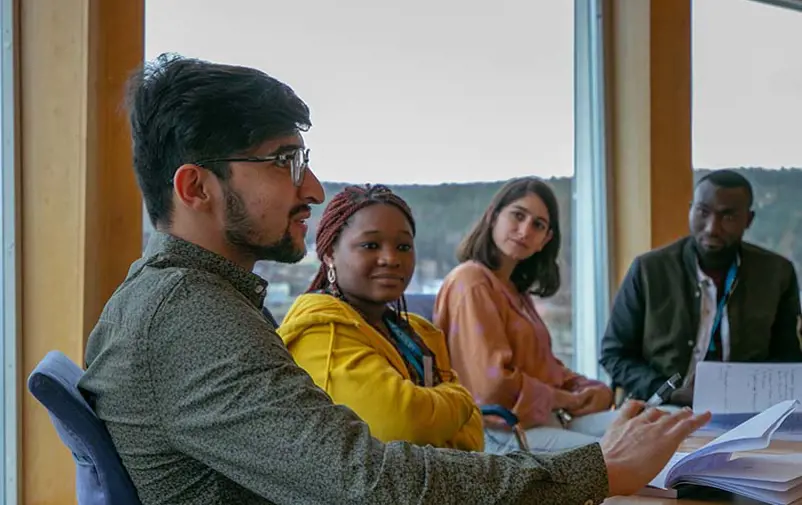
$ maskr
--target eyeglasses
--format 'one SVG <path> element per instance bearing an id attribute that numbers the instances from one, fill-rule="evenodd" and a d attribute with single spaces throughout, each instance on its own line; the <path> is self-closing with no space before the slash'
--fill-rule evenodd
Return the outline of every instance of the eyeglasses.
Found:
<path id="1" fill-rule="evenodd" d="M 310 149 L 304 149 L 300 148 L 292 151 L 261 157 L 252 156 L 248 157 L 216 158 L 199 160 L 192 164 L 206 168 L 209 164 L 225 162 L 272 162 L 277 166 L 283 168 L 289 168 L 294 186 L 300 187 L 303 182 L 305 174 L 309 164 L 309 155 Z"/>

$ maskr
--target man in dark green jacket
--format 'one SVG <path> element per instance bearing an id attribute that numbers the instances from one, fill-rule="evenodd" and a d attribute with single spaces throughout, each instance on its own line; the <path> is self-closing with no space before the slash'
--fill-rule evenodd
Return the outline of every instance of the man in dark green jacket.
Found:
<path id="1" fill-rule="evenodd" d="M 635 398 L 648 399 L 672 374 L 679 373 L 684 379 L 682 386 L 672 394 L 671 404 L 692 405 L 695 365 L 702 360 L 741 362 L 802 362 L 802 323 L 798 283 L 792 263 L 782 256 L 743 241 L 744 233 L 754 218 L 752 207 L 753 195 L 750 183 L 738 173 L 730 170 L 718 170 L 703 177 L 696 186 L 689 216 L 691 235 L 669 245 L 637 257 L 632 264 L 615 299 L 610 319 L 602 341 L 600 361 L 616 385 Z"/>

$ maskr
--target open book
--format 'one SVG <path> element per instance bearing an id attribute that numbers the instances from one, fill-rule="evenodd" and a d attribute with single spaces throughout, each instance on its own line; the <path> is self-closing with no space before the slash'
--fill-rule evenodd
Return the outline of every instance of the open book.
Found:
<path id="1" fill-rule="evenodd" d="M 787 505 L 802 499 L 802 454 L 749 454 L 749 452 L 769 447 L 772 435 L 800 403 L 796 400 L 787 400 L 779 403 L 758 414 L 691 453 L 677 453 L 656 478 L 638 494 L 649 496 L 677 497 L 677 490 L 687 486 L 704 486 L 730 492 L 770 504 Z"/>
<path id="2" fill-rule="evenodd" d="M 709 411 L 713 414 L 712 420 L 695 434 L 699 436 L 717 436 L 737 426 L 762 411 L 782 401 L 796 399 L 802 401 L 802 363 L 742 363 L 701 361 L 695 368 L 694 411 Z M 773 435 L 774 440 L 802 441 L 802 406 L 799 406 Z"/>

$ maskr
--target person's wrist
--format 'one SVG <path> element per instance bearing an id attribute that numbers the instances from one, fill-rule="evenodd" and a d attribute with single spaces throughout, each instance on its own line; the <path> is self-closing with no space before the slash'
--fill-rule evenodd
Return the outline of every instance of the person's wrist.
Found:
<path id="1" fill-rule="evenodd" d="M 570 393 L 560 389 L 554 389 L 554 394 L 553 398 L 554 398 L 553 404 L 555 409 L 564 409 L 568 404 L 568 400 Z"/>
<path id="2" fill-rule="evenodd" d="M 608 459 L 607 455 L 604 455 L 605 465 L 607 473 L 608 487 L 608 496 L 616 496 L 621 494 L 619 484 L 622 480 L 621 472 L 616 464 Z"/>

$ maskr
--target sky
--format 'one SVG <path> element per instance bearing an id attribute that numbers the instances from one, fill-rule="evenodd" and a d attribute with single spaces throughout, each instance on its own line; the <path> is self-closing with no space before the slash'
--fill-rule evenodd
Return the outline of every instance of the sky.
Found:
<path id="1" fill-rule="evenodd" d="M 573 174 L 573 0 L 338 0 L 296 0 L 289 2 L 149 0 L 146 5 L 146 58 L 166 52 L 255 67 L 289 84 L 311 107 L 313 127 L 306 135 L 313 169 L 322 180 L 422 184 L 506 179 L 520 175 L 564 176 Z M 739 166 L 802 167 L 799 119 L 802 115 L 802 62 L 794 48 L 802 47 L 802 13 L 760 4 L 750 0 L 695 0 L 693 11 L 693 115 L 694 166 L 702 169 Z"/>

